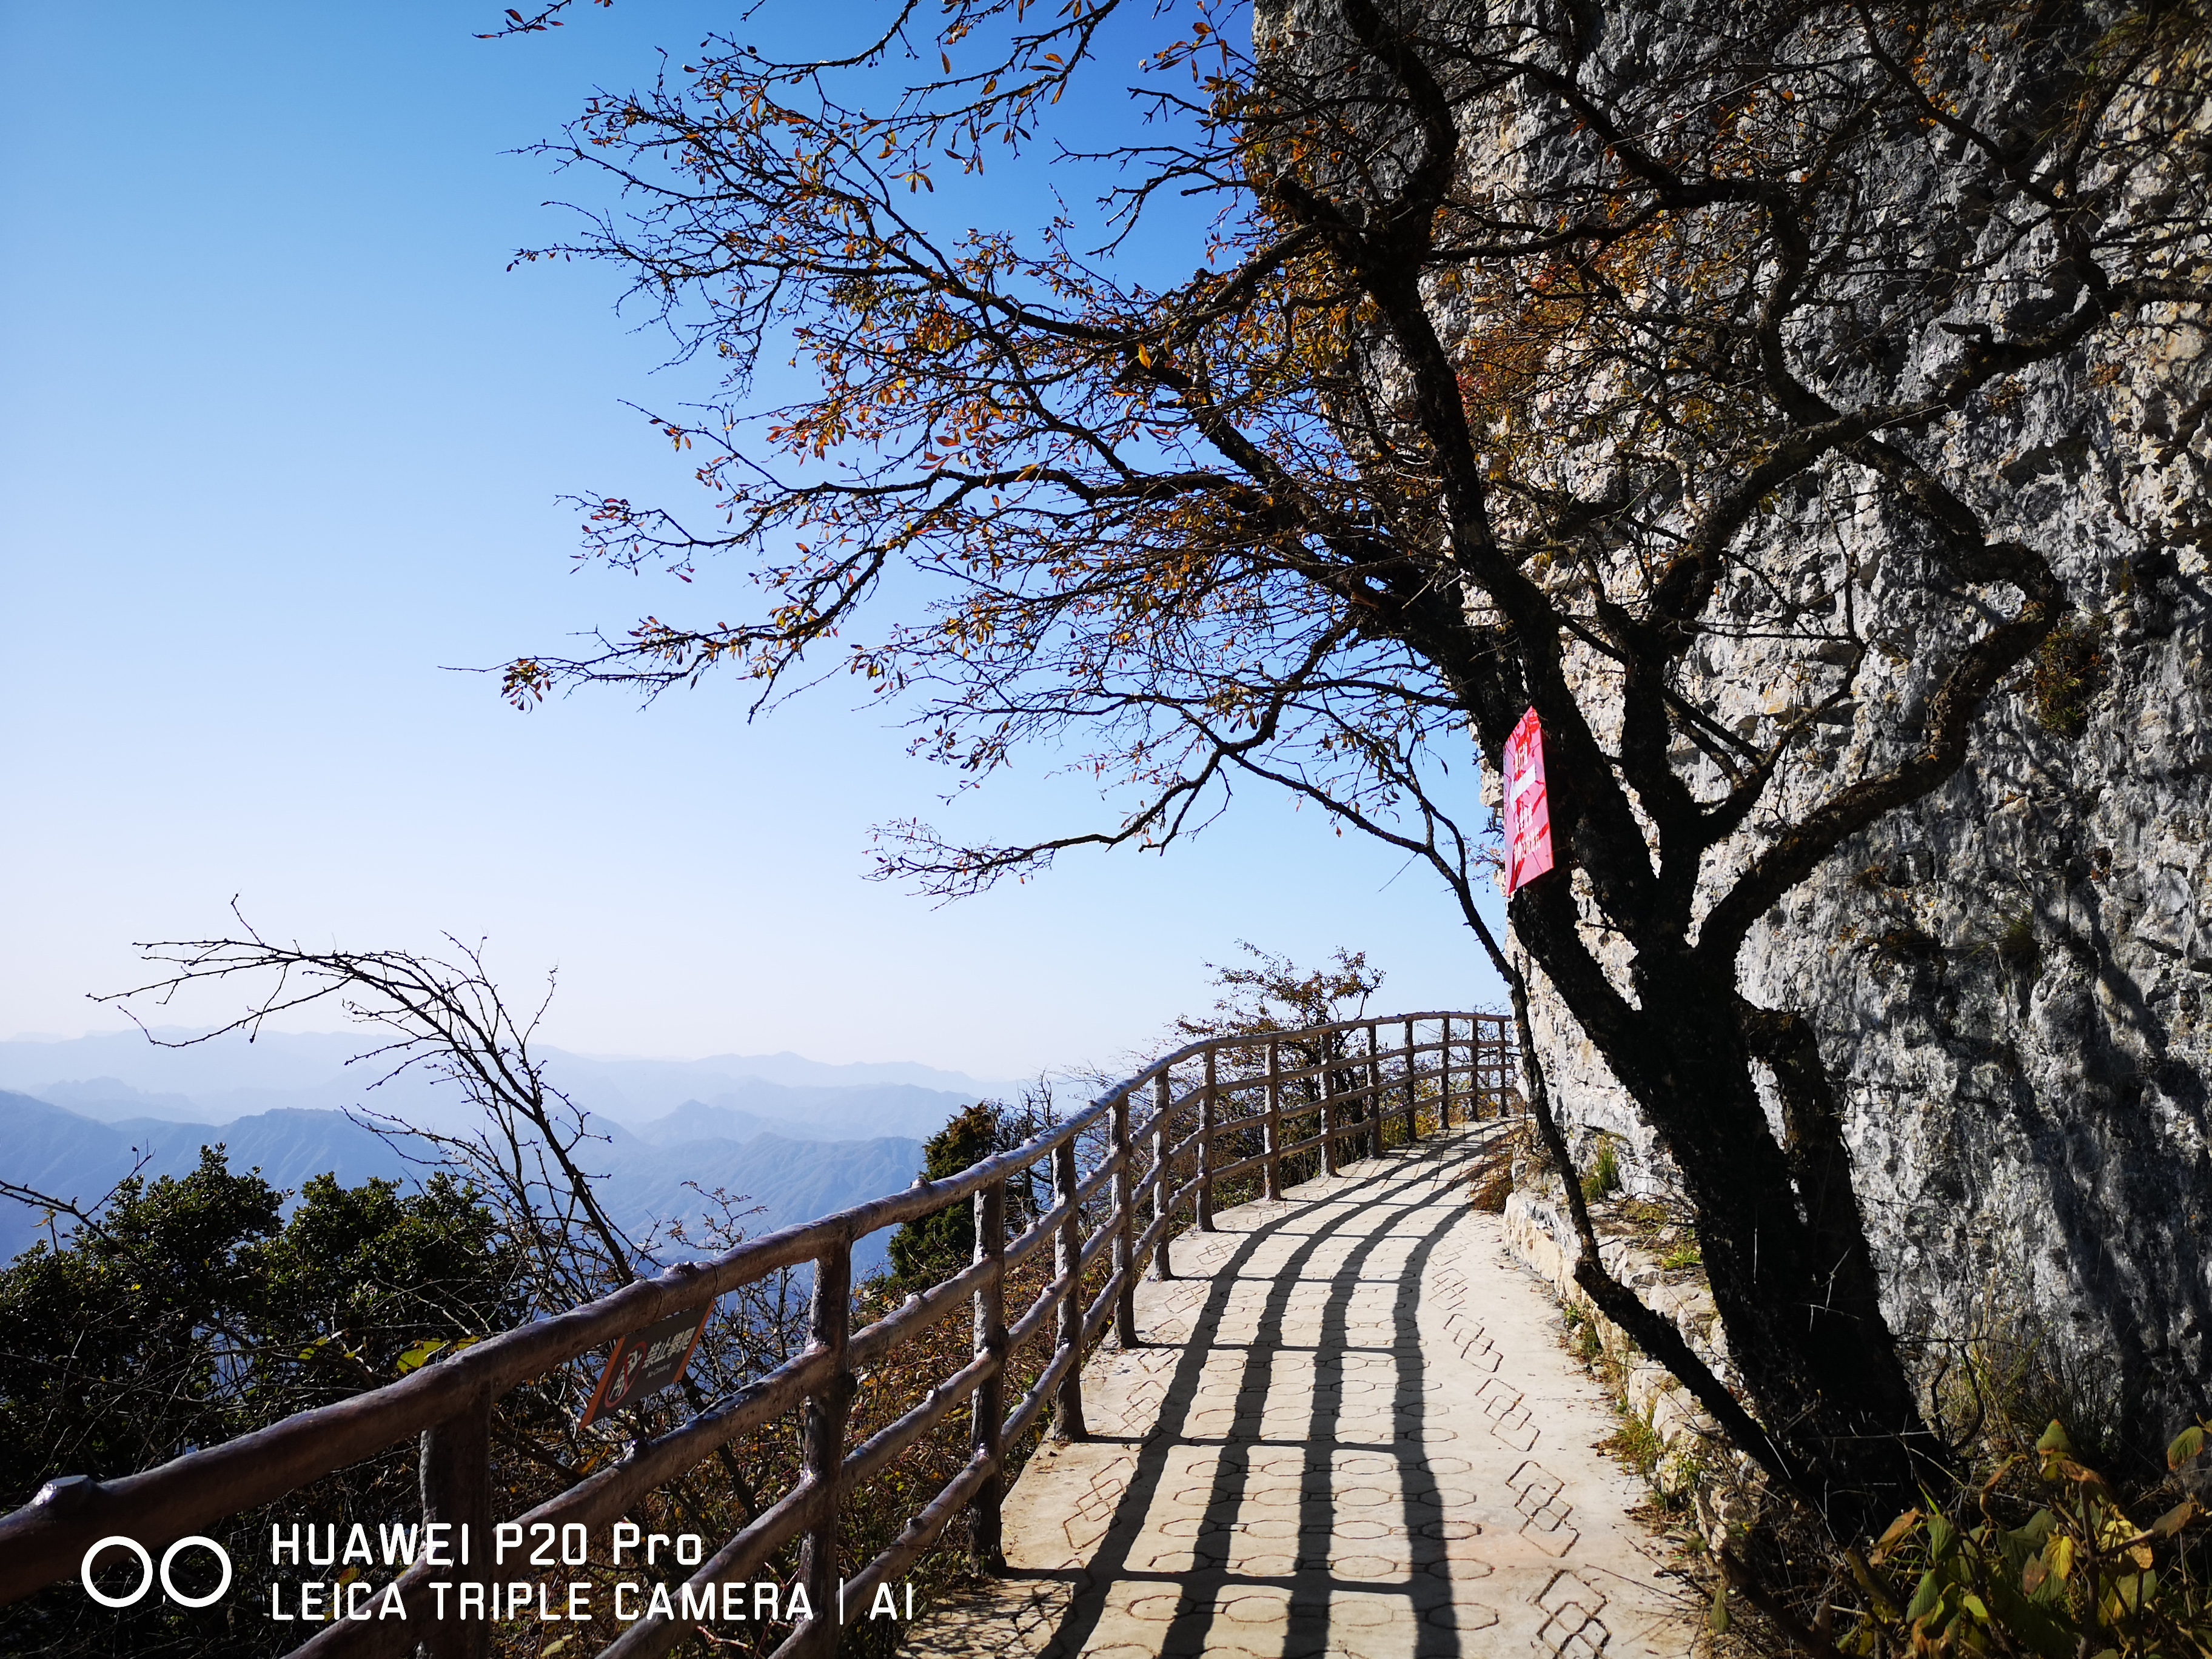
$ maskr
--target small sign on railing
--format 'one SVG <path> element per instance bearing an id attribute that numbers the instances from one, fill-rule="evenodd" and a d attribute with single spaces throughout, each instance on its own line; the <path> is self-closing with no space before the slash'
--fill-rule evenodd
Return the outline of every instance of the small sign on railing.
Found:
<path id="1" fill-rule="evenodd" d="M 623 1406 L 645 1399 L 678 1381 L 684 1373 L 713 1307 L 710 1304 L 696 1310 L 678 1313 L 618 1340 L 592 1398 L 578 1423 L 580 1430 Z"/>
<path id="2" fill-rule="evenodd" d="M 1536 711 L 1531 707 L 1510 734 L 1504 752 L 1504 830 L 1506 859 L 1503 885 L 1508 896 L 1554 866 L 1548 811 L 1541 729 Z"/>

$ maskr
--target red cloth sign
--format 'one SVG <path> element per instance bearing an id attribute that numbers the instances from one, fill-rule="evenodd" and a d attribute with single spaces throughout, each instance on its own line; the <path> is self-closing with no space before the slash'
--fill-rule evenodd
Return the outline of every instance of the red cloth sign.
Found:
<path id="1" fill-rule="evenodd" d="M 1507 739 L 1504 760 L 1504 829 L 1506 861 L 1504 887 L 1508 896 L 1554 866 L 1547 793 L 1541 732 L 1538 715 L 1532 707 L 1522 717 Z"/>

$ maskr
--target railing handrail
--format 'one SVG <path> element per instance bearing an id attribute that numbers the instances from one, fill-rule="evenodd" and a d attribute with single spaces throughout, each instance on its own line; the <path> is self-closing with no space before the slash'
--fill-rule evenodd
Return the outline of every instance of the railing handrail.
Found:
<path id="1" fill-rule="evenodd" d="M 1413 1021 L 1460 1019 L 1494 1024 L 1503 1030 L 1512 1025 L 1512 1016 L 1495 1012 L 1453 1010 L 1357 1017 L 1350 1019 L 1303 1027 L 1258 1030 L 1200 1039 L 1149 1063 L 1146 1067 L 1119 1082 L 1095 1099 L 1086 1109 L 1096 1109 L 1118 1095 L 1127 1093 L 1170 1068 L 1211 1048 L 1261 1046 L 1268 1043 L 1308 1039 L 1339 1031 Z"/>
<path id="2" fill-rule="evenodd" d="M 851 1246 L 866 1235 L 938 1212 L 1051 1159 L 1056 1202 L 1010 1250 L 1022 1255 L 1056 1239 L 1058 1276 L 1018 1325 L 1061 1308 L 1060 1352 L 1006 1425 L 1005 1445 L 1033 1424 L 1051 1389 L 1080 1429 L 1079 1352 L 1118 1305 L 1121 1334 L 1133 1340 L 1129 1298 L 1144 1257 L 1164 1249 L 1173 1214 L 1195 1198 L 1199 1226 L 1210 1230 L 1213 1182 L 1258 1162 L 1267 1164 L 1267 1193 L 1276 1194 L 1280 1119 L 1322 1113 L 1322 1142 L 1328 1170 L 1336 1166 L 1334 1097 L 1282 1109 L 1281 1083 L 1321 1073 L 1368 1069 L 1370 1081 L 1344 1097 L 1370 1100 L 1373 1150 L 1381 1151 L 1381 1062 L 1400 1058 L 1409 1127 L 1418 1075 L 1439 1076 L 1443 1116 L 1449 1123 L 1453 1047 L 1465 1044 L 1471 1082 L 1485 1048 L 1506 1053 L 1510 1018 L 1498 1013 L 1427 1011 L 1202 1038 L 1158 1058 L 1025 1142 L 958 1172 L 744 1242 L 707 1261 L 681 1263 L 561 1314 L 501 1333 L 394 1382 L 112 1480 L 70 1477 L 49 1482 L 30 1503 L 0 1519 L 0 1606 L 75 1575 L 87 1547 L 118 1530 L 154 1547 L 263 1504 L 417 1435 L 489 1410 L 490 1401 L 623 1335 L 804 1262 L 817 1265 L 817 1342 L 683 1425 L 531 1511 L 526 1519 L 613 1514 L 756 1423 L 804 1401 L 812 1416 L 849 1369 L 852 1350 L 883 1347 L 899 1328 L 921 1328 L 949 1316 L 962 1298 L 953 1284 L 997 1296 L 1008 1268 L 1003 1233 L 992 1255 L 979 1239 L 977 1261 L 863 1331 L 823 1330 L 819 1304 L 824 1279 L 848 1281 Z M 756 1563 L 805 1526 L 811 1539 L 835 1523 L 837 1473 L 847 1463 L 840 1416 L 829 1465 L 810 1455 L 810 1474 L 706 1565 L 733 1566 L 758 1543 Z M 1176 1097 L 1174 1068 L 1224 1049 L 1264 1048 L 1387 1025 L 1404 1028 L 1406 1043 L 1384 1051 L 1373 1034 L 1365 1052 L 1285 1075 L 1273 1060 L 1261 1076 L 1221 1081 L 1209 1064 L 1206 1081 Z M 979 1435 L 977 1455 L 916 1521 L 935 1518 L 918 1542 L 905 1536 L 850 1583 L 887 1578 L 890 1557 L 912 1559 L 996 1472 L 1004 1455 L 995 1435 L 987 1453 Z M 1200 1167 L 1188 1187 L 1176 1188 L 1169 1121 L 1203 1095 L 1206 1127 L 1192 1138 Z M 1267 1151 L 1228 1169 L 1216 1169 L 1212 1142 L 1225 1131 L 1265 1127 Z M 1115 1146 L 1086 1181 L 1078 1182 L 1073 1148 L 1078 1136 L 1110 1121 Z M 299 1652 L 377 1650 L 366 1626 L 331 1625 Z M 1082 1308 L 1082 1273 L 1103 1249 L 1113 1231 L 1113 1276 L 1094 1307 Z M 1267 1088 L 1268 1109 L 1214 1124 L 1215 1097 Z M 1111 1186 L 1111 1224 L 1085 1247 L 1078 1232 L 1084 1206 Z M 1006 1357 L 981 1352 L 959 1375 L 997 1382 Z M 608 1653 L 659 1651 L 641 1620 Z M 1131 1123 L 1127 1107 L 1153 1084 L 1156 1108 L 1141 1126 Z M 1136 1204 L 1155 1192 L 1152 1224 L 1136 1237 Z M 1132 1176 L 1134 1148 L 1151 1146 L 1153 1164 L 1141 1181 Z M 1442 1022 L 1438 1042 L 1413 1041 L 1420 1022 Z M 891 1455 L 951 1409 L 944 1402 Z M 1422 1053 L 1440 1054 L 1437 1073 L 1420 1073 Z"/>

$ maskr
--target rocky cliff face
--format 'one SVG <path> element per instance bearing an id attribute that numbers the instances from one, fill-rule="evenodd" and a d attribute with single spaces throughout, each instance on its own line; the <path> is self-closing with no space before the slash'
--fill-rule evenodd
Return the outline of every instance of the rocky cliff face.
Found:
<path id="1" fill-rule="evenodd" d="M 2091 342 L 1988 389 L 1894 442 L 1966 501 L 1989 540 L 2027 543 L 2057 570 L 2075 612 L 1979 715 L 1969 763 L 1948 784 L 1857 837 L 1762 921 L 1741 957 L 1744 994 L 1762 1006 L 1809 1014 L 1844 1096 L 1856 1185 L 1883 1278 L 1886 1313 L 1930 1375 L 1971 1341 L 2006 1354 L 2075 1422 L 2110 1419 L 2121 1442 L 2160 1444 L 2180 1413 L 2212 1408 L 2212 340 L 2184 308 L 2148 311 L 2122 343 Z M 1680 689 L 1750 741 L 1839 676 L 1848 693 L 1788 755 L 1761 813 L 1708 861 L 1701 909 L 1802 809 L 1890 763 L 1916 740 L 1941 674 L 2001 601 L 1961 590 L 1927 530 L 1858 464 L 1837 459 L 1796 478 L 1755 524 Z M 2021 338 L 2065 317 L 2081 298 L 2012 171 L 1988 149 L 1909 111 L 1858 154 L 1837 218 L 1815 228 L 1840 250 L 1820 301 L 1795 315 L 1783 348 L 1806 382 L 1839 408 L 1907 400 L 1942 384 L 1976 342 Z M 1411 0 L 1393 15 L 1455 66 L 1465 199 L 1479 204 L 1544 200 L 1547 174 L 1587 163 L 1588 125 L 1495 66 L 1521 53 L 1608 98 L 1629 131 L 1658 132 L 1708 105 L 1688 94 L 1634 108 L 1638 82 L 1660 82 L 1729 31 L 1803 48 L 1808 29 L 1848 55 L 1855 16 L 1734 0 L 1685 19 L 1651 0 L 1603 9 Z M 2054 66 L 2085 61 L 2137 26 L 2119 6 L 2045 6 L 1993 54 L 1924 45 L 1933 102 L 2021 155 L 2063 112 Z M 1615 1136 L 1631 1188 L 1663 1192 L 1668 1161 L 1574 1021 L 1537 975 L 1538 1050 L 1579 1147 Z M 1589 495 L 1601 478 L 1634 473 L 1618 430 L 1588 435 L 1613 388 L 1583 381 L 1542 392 L 1511 434 L 1523 473 Z M 1290 0 L 1259 12 L 1261 52 L 1318 97 L 1330 73 L 1359 86 L 1337 0 Z M 2202 98 L 2184 144 L 2130 159 L 2102 222 L 2159 211 L 2207 167 Z M 1599 550 L 1533 573 L 1559 595 L 1601 580 L 1616 596 L 1635 591 L 1634 553 Z M 1425 290 L 1440 333 L 1464 345 L 1500 325 L 1452 283 Z M 1676 489 L 1697 466 L 1693 432 L 1633 483 Z M 1578 669 L 1604 737 L 1610 664 L 1585 653 Z M 1678 299 L 1694 262 L 1673 256 L 1669 274 L 1648 279 L 1654 309 Z M 1721 777 L 1686 744 L 1675 769 L 1710 800 Z M 1386 87 L 1364 130 L 1404 147 Z M 1595 924 L 1585 935 L 1626 989 L 1625 956 Z M 2110 125 L 2122 149 L 2140 137 L 2124 106 Z M 2203 79 L 2203 41 L 2172 72 Z M 1745 99 L 1744 124 L 1791 118 Z M 2118 258 L 2167 258 L 2146 240 Z"/>
<path id="2" fill-rule="evenodd" d="M 2208 656 L 2209 442 L 2203 337 L 2182 335 L 2166 352 L 2130 362 L 2082 362 L 2044 373 L 2015 406 L 1963 422 L 1949 440 L 1967 453 L 1990 518 L 2051 556 L 2080 611 L 2069 636 L 1996 700 L 1979 721 L 1974 758 L 1948 786 L 1860 837 L 1764 921 L 1743 957 L 1745 992 L 1764 1006 L 1807 1011 L 1845 1093 L 1858 1192 L 1885 1278 L 1887 1311 L 1899 1333 L 1933 1346 L 1992 1338 L 2062 1383 L 2075 1412 L 2121 1414 L 2126 1438 L 2148 1444 L 2185 1410 L 2203 1410 L 2212 1361 L 2212 1170 L 2208 1150 L 2208 1084 L 2212 1082 L 2212 661 Z M 1539 1048 L 1577 1137 L 1618 1136 L 1631 1185 L 1663 1190 L 1668 1173 L 1649 1132 L 1555 998 L 1540 997 Z M 1882 526 L 1808 512 L 1866 567 L 1896 566 Z M 1820 759 L 1848 774 L 1876 739 L 1864 698 L 1850 724 L 1829 727 Z M 1873 697 L 1911 697 L 1916 677 L 1907 652 Z"/>
<path id="3" fill-rule="evenodd" d="M 1857 1189 L 1884 1278 L 1886 1312 L 1930 1370 L 1970 1340 L 2006 1354 L 2075 1420 L 2115 1419 L 2116 1442 L 2160 1444 L 2180 1416 L 2212 1405 L 2212 342 L 2202 328 L 2177 325 L 2117 350 L 2087 349 L 2033 371 L 1938 428 L 1928 445 L 1996 537 L 2027 541 L 2051 561 L 2077 611 L 2057 637 L 1984 709 L 1967 765 L 1948 786 L 1862 835 L 1763 921 L 1741 957 L 1744 992 L 1762 1006 L 1807 1012 L 1844 1092 Z M 1779 795 L 1784 812 L 1871 769 L 1932 691 L 1927 660 L 1960 633 L 1913 534 L 1835 468 L 1810 487 L 1756 553 L 1784 588 L 1842 568 L 1874 647 L 1847 705 L 1825 724 Z M 1618 1136 L 1631 1185 L 1662 1191 L 1668 1174 L 1650 1134 L 1556 998 L 1540 997 L 1540 1049 L 1578 1140 Z M 1856 372 L 1860 396 L 1884 396 L 1934 381 L 1966 326 L 2018 329 L 2066 295 L 2030 291 L 2014 307 L 1932 315 Z M 1685 690 L 1748 717 L 1787 693 L 1788 666 L 1754 642 L 1713 641 Z M 1939 228 L 1988 182 L 1943 155 L 1900 147 L 1886 191 Z M 1715 860 L 1709 892 L 1741 866 L 1756 835 Z M 1854 318 L 1808 352 L 1848 351 Z"/>

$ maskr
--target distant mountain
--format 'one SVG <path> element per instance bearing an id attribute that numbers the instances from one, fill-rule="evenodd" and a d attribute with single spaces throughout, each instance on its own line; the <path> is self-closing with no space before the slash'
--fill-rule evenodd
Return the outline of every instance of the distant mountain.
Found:
<path id="1" fill-rule="evenodd" d="M 185 1047 L 161 1047 L 134 1030 L 65 1040 L 23 1039 L 0 1043 L 0 1089 L 31 1095 L 103 1121 L 149 1117 L 216 1125 L 282 1109 L 343 1110 L 360 1105 L 428 1126 L 455 1123 L 472 1115 L 457 1090 L 419 1067 L 385 1083 L 390 1066 L 373 1060 L 347 1063 L 372 1045 L 363 1034 L 268 1034 L 251 1042 L 239 1036 Z"/>
<path id="2" fill-rule="evenodd" d="M 0 1175 L 76 1201 L 96 1201 L 144 1155 L 148 1177 L 188 1172 L 205 1144 L 225 1143 L 233 1169 L 260 1168 L 271 1183 L 294 1191 L 309 1176 L 331 1170 L 349 1185 L 374 1176 L 404 1179 L 412 1168 L 398 1151 L 346 1115 L 363 1110 L 430 1129 L 474 1125 L 479 1115 L 453 1085 L 421 1069 L 387 1080 L 388 1061 L 347 1062 L 367 1044 L 364 1034 L 277 1034 L 165 1048 L 134 1030 L 70 1040 L 0 1042 Z M 710 1208 L 693 1186 L 750 1195 L 764 1211 L 744 1224 L 749 1232 L 796 1222 L 903 1188 L 921 1165 L 920 1143 L 977 1098 L 1014 1092 L 912 1063 L 827 1065 L 788 1054 L 675 1061 L 583 1056 L 547 1050 L 549 1076 L 588 1111 L 608 1142 L 587 1149 L 617 1219 L 636 1231 L 676 1218 L 696 1223 Z M 33 1240 L 35 1212 L 0 1200 L 0 1260 L 10 1259 Z M 863 1272 L 883 1259 L 880 1237 L 856 1254 Z"/>
<path id="3" fill-rule="evenodd" d="M 790 1086 L 841 1088 L 880 1085 L 899 1085 L 974 1097 L 1018 1091 L 1018 1085 L 981 1082 L 966 1075 L 908 1062 L 824 1063 L 787 1052 L 765 1055 L 722 1054 L 687 1061 L 585 1055 L 558 1052 L 562 1066 L 581 1081 L 603 1072 L 608 1081 L 641 1097 L 703 1094 L 724 1086 L 719 1079 L 753 1079 Z"/>
<path id="4" fill-rule="evenodd" d="M 313 1087 L 343 1073 L 348 1060 L 368 1045 L 361 1035 L 348 1033 L 269 1033 L 249 1043 L 242 1036 L 183 1048 L 159 1048 L 135 1028 L 67 1039 L 20 1039 L 0 1043 L 0 1089 L 25 1091 L 57 1079 L 106 1078 L 143 1090 L 198 1095 L 203 1091 L 247 1086 L 286 1089 Z M 180 1030 L 157 1033 L 172 1040 L 190 1035 Z"/>
<path id="5" fill-rule="evenodd" d="M 143 1157 L 146 1178 L 185 1174 L 197 1164 L 203 1145 L 222 1143 L 234 1170 L 258 1167 L 270 1184 L 293 1191 L 312 1176 L 331 1171 L 349 1186 L 374 1176 L 413 1180 L 423 1172 L 392 1145 L 337 1112 L 290 1109 L 264 1112 L 219 1126 L 143 1118 L 103 1122 L 19 1092 L 0 1092 L 0 1176 L 59 1197 L 89 1205 L 100 1200 Z M 677 1134 L 653 1141 L 609 1124 L 607 1142 L 588 1146 L 583 1163 L 598 1176 L 613 1218 L 635 1233 L 678 1218 L 691 1224 L 714 1212 L 701 1188 L 749 1196 L 759 1212 L 739 1223 L 751 1235 L 802 1221 L 905 1188 L 921 1165 L 921 1140 L 915 1136 L 805 1134 L 787 1122 L 775 1133 Z M 36 1210 L 0 1198 L 0 1261 L 10 1260 L 41 1236 Z M 695 1102 L 700 1128 L 747 1127 L 744 1113 Z M 859 1272 L 880 1265 L 888 1239 L 878 1234 L 854 1253 Z M 842 1096 L 848 1091 L 797 1091 L 791 1093 Z"/>
<path id="6" fill-rule="evenodd" d="M 689 1100 L 667 1116 L 636 1125 L 633 1133 L 641 1139 L 654 1146 L 708 1139 L 743 1140 L 792 1126 L 781 1119 L 757 1115 L 731 1103 L 738 1097 L 730 1095 L 714 1103 Z"/>
<path id="7" fill-rule="evenodd" d="M 197 1166 L 203 1146 L 222 1142 L 234 1171 L 258 1168 L 271 1185 L 293 1191 L 312 1176 L 334 1171 L 343 1184 L 356 1185 L 372 1176 L 405 1178 L 411 1173 L 405 1159 L 379 1137 L 336 1113 L 279 1110 L 220 1127 L 144 1118 L 103 1123 L 15 1092 L 0 1092 L 0 1176 L 88 1206 L 99 1201 L 143 1158 L 145 1179 L 185 1174 Z M 19 1202 L 0 1198 L 0 1259 L 9 1260 L 44 1234 L 37 1212 Z"/>
<path id="8" fill-rule="evenodd" d="M 109 1123 L 127 1119 L 153 1119 L 184 1122 L 228 1121 L 225 1118 L 211 1118 L 204 1103 L 183 1094 L 148 1092 L 107 1076 L 88 1079 L 57 1081 L 37 1085 L 38 1097 L 82 1116 Z"/>
<path id="9" fill-rule="evenodd" d="M 0 1089 L 27 1094 L 104 1121 L 147 1117 L 219 1124 L 285 1108 L 337 1111 L 361 1107 L 429 1127 L 472 1121 L 473 1111 L 454 1087 L 419 1067 L 385 1082 L 389 1062 L 349 1060 L 371 1043 L 366 1033 L 270 1033 L 249 1042 L 239 1036 L 183 1048 L 164 1048 L 132 1030 L 64 1040 L 0 1042 Z M 906 1061 L 831 1066 L 787 1053 L 763 1056 L 725 1055 L 685 1061 L 587 1056 L 546 1049 L 548 1078 L 598 1117 L 642 1126 L 701 1101 L 800 1128 L 801 1138 L 853 1139 L 875 1134 L 927 1134 L 960 1106 L 989 1096 L 1012 1097 L 1019 1085 L 985 1083 Z"/>
<path id="10" fill-rule="evenodd" d="M 690 1224 L 720 1214 L 708 1195 L 718 1187 L 751 1201 L 737 1206 L 736 1223 L 750 1237 L 813 1218 L 908 1188 L 921 1167 L 921 1143 L 905 1137 L 831 1142 L 799 1140 L 766 1133 L 743 1142 L 723 1140 L 689 1141 L 656 1147 L 637 1143 L 602 1149 L 596 1166 L 607 1171 L 603 1185 L 611 1211 L 625 1227 L 637 1227 L 647 1218 Z M 889 1235 L 879 1232 L 855 1244 L 854 1271 L 867 1273 L 884 1261 Z"/>
<path id="11" fill-rule="evenodd" d="M 130 1169 L 131 1138 L 110 1127 L 21 1094 L 0 1091 L 0 1133 L 5 1135 L 6 1153 L 0 1160 L 0 1174 L 11 1181 L 70 1200 L 95 1198 Z M 0 1249 L 12 1256 L 22 1245 L 9 1246 L 8 1228 L 20 1206 L 0 1203 Z"/>
<path id="12" fill-rule="evenodd" d="M 860 1140 L 888 1134 L 927 1139 L 981 1096 L 931 1091 L 907 1085 L 828 1088 L 784 1085 L 749 1079 L 732 1090 L 708 1100 L 689 1099 L 667 1116 L 632 1125 L 640 1138 L 657 1144 L 703 1138 L 743 1139 L 770 1129 L 812 1139 Z"/>

